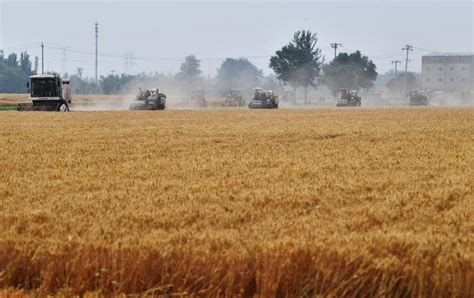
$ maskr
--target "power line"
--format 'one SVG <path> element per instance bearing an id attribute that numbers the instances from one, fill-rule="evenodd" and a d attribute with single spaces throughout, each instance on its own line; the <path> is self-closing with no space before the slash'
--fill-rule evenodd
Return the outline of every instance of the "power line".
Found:
<path id="1" fill-rule="evenodd" d="M 34 42 L 25 44 L 22 45 L 12 46 L 5 48 L 2 49 L 10 51 L 20 49 L 27 49 L 36 48 L 42 43 L 40 42 Z"/>
<path id="2" fill-rule="evenodd" d="M 152 61 L 160 62 L 164 64 L 164 62 L 175 62 L 181 64 L 184 58 L 159 57 L 145 56 L 132 56 L 127 59 L 138 61 L 154 62 Z M 65 50 L 71 53 L 89 55 L 96 55 L 96 53 L 93 51 L 64 46 L 57 44 L 49 42 L 43 44 L 46 48 L 55 49 L 63 51 Z M 129 54 L 120 54 L 108 52 L 98 51 L 97 50 L 97 56 L 101 57 L 114 58 L 123 60 Z M 267 59 L 271 57 L 271 53 L 266 55 L 244 56 L 240 56 L 236 58 L 243 58 L 255 60 L 258 59 Z M 199 59 L 202 61 L 220 61 L 226 59 L 230 57 L 204 57 Z"/>
<path id="3" fill-rule="evenodd" d="M 95 51 L 80 49 L 68 46 L 65 46 L 50 42 L 44 42 L 44 47 L 63 51 L 65 50 L 70 53 L 80 54 L 87 55 L 96 55 Z M 129 59 L 134 60 L 150 61 L 165 62 L 171 62 L 182 63 L 183 58 L 163 57 L 141 56 L 134 56 Z M 122 54 L 100 51 L 96 53 L 100 57 L 115 58 L 123 60 L 127 54 Z M 271 53 L 266 55 L 243 56 L 239 56 L 236 58 L 257 59 L 267 59 L 271 57 Z M 199 59 L 202 61 L 218 61 L 223 60 L 230 57 L 204 57 Z M 33 43 L 39 45 L 42 43 Z M 32 46 L 31 48 L 36 48 L 36 46 Z"/>
<path id="4" fill-rule="evenodd" d="M 133 61 L 134 57 L 133 52 L 129 52 L 124 55 L 124 72 L 125 74 L 129 74 L 132 73 L 132 69 L 133 67 L 136 63 Z"/>
<path id="5" fill-rule="evenodd" d="M 45 43 L 45 47 L 53 49 L 62 50 L 66 50 L 69 52 L 74 53 L 87 55 L 91 55 L 95 56 L 95 53 L 82 50 L 79 50 L 70 48 L 55 46 L 48 45 L 48 43 Z M 122 55 L 118 56 L 114 56 L 107 54 L 102 53 L 98 53 L 98 56 L 107 57 L 121 58 L 123 57 Z"/>
<path id="6" fill-rule="evenodd" d="M 97 56 L 101 57 L 110 58 L 115 58 L 123 60 L 121 61 L 127 60 L 131 67 L 136 64 L 136 61 L 142 61 L 147 63 L 145 64 L 167 64 L 178 65 L 183 62 L 183 58 L 169 58 L 161 57 L 139 56 L 130 55 L 129 53 L 125 54 L 118 54 L 106 52 L 98 52 Z M 67 47 L 67 48 L 62 46 L 50 43 L 45 43 L 45 48 L 55 49 L 64 51 L 65 50 L 71 53 L 89 55 L 96 55 L 94 52 Z M 245 58 L 251 60 L 265 59 L 269 59 L 272 55 L 260 55 L 256 56 L 242 56 L 238 58 Z M 219 57 L 209 58 L 205 57 L 199 59 L 203 62 L 212 61 L 221 61 L 226 59 L 230 57 Z M 71 58 L 67 60 L 72 61 Z"/>
<path id="7" fill-rule="evenodd" d="M 63 63 L 63 72 L 66 71 L 67 62 L 75 62 L 90 65 L 97 62 L 97 79 L 98 77 L 98 59 L 102 56 L 101 64 L 115 64 L 120 62 L 116 60 L 125 61 L 125 68 L 126 72 L 131 73 L 131 69 L 133 65 L 178 65 L 182 63 L 183 58 L 164 57 L 144 56 L 133 56 L 128 53 L 122 54 L 107 52 L 98 50 L 98 33 L 97 31 L 96 50 L 87 50 L 65 46 L 49 42 L 34 42 L 7 48 L 7 49 L 20 48 L 35 48 L 39 45 L 42 51 L 42 69 L 44 72 L 44 52 L 45 48 L 61 51 L 57 54 L 58 60 L 53 59 L 55 53 L 49 53 L 48 61 L 58 61 Z M 398 55 L 384 55 L 379 52 L 377 56 L 370 56 L 371 59 L 379 61 L 378 65 L 385 65 L 390 63 L 398 57 Z M 253 56 L 241 56 L 235 58 L 245 58 L 260 64 L 260 60 L 268 59 L 273 55 L 255 55 Z M 205 57 L 199 59 L 204 63 L 216 63 L 230 57 L 226 57 Z M 329 48 L 329 46 L 321 49 L 334 49 L 335 58 L 337 55 L 337 51 L 340 47 L 350 51 L 353 51 L 339 43 L 331 43 Z M 94 55 L 97 61 L 81 59 L 74 59 L 74 54 L 90 56 Z M 433 50 L 406 45 L 411 47 L 407 52 L 407 57 L 412 49 L 418 49 L 422 51 L 427 51 L 436 52 Z M 405 63 L 405 72 L 408 71 L 409 58 Z M 397 63 L 397 73 L 398 69 L 400 63 Z M 98 28 L 98 23 L 94 23 Z M 406 47 L 402 48 L 405 52 Z M 383 60 L 390 60 L 386 62 Z"/>
<path id="8" fill-rule="evenodd" d="M 435 50 L 423 48 L 415 47 L 413 47 L 411 48 L 415 49 L 428 52 L 443 52 L 441 51 Z"/>
<path id="9" fill-rule="evenodd" d="M 63 54 L 62 67 L 62 71 L 63 75 L 66 74 L 67 70 L 67 62 L 66 53 L 66 49 L 63 49 Z"/>
<path id="10" fill-rule="evenodd" d="M 57 44 L 49 42 L 46 42 L 48 43 L 44 43 L 49 47 L 55 49 L 66 49 L 70 52 L 89 55 L 95 55 L 95 51 L 80 49 L 72 47 Z M 112 57 L 122 58 L 124 56 L 121 54 L 117 54 L 108 52 L 104 52 L 100 51 L 98 52 L 99 56 Z"/>
<path id="11" fill-rule="evenodd" d="M 391 55 L 387 56 L 389 55 L 372 56 L 369 55 L 368 57 L 373 60 L 386 60 L 393 59 L 397 57 L 399 57 L 399 55 Z"/>

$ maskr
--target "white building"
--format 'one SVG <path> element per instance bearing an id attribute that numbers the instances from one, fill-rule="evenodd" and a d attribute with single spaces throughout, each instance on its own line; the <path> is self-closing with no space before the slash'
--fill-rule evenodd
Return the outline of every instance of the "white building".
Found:
<path id="1" fill-rule="evenodd" d="M 422 57 L 422 85 L 425 90 L 439 91 L 461 95 L 471 95 L 474 90 L 474 54 L 472 53 L 467 54 L 455 53 L 443 53 L 441 54 L 432 54 Z"/>

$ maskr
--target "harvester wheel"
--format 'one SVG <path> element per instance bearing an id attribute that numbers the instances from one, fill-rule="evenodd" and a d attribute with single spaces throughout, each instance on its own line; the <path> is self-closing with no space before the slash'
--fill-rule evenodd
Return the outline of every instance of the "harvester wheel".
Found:
<path id="1" fill-rule="evenodd" d="M 63 112 L 68 112 L 69 110 L 69 108 L 67 104 L 65 103 L 63 103 L 59 105 L 58 111 Z"/>

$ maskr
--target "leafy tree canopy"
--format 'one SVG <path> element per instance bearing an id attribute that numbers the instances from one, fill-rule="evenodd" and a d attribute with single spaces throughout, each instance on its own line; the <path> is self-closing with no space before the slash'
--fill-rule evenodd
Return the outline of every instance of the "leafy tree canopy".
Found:
<path id="1" fill-rule="evenodd" d="M 318 40 L 317 35 L 308 30 L 303 30 L 295 33 L 292 40 L 280 50 L 276 52 L 275 56 L 272 56 L 270 60 L 270 68 L 272 68 L 280 80 L 290 83 L 294 87 L 300 86 L 307 88 L 308 86 L 317 87 L 317 83 L 316 79 L 319 75 L 321 70 L 322 60 L 320 49 L 316 47 Z"/>
<path id="2" fill-rule="evenodd" d="M 249 90 L 258 86 L 262 77 L 262 71 L 260 70 L 246 58 L 232 59 L 234 58 L 227 58 L 221 65 L 217 72 L 216 83 L 219 93 L 223 95 L 227 94 L 230 89 L 236 89 Z"/>
<path id="3" fill-rule="evenodd" d="M 338 90 L 342 88 L 355 90 L 371 88 L 377 76 L 376 66 L 367 56 L 363 56 L 360 51 L 357 51 L 351 54 L 347 53 L 339 53 L 335 59 L 323 67 L 324 74 L 320 80 L 320 82 L 328 87 L 334 95 L 337 94 Z"/>
<path id="4" fill-rule="evenodd" d="M 185 62 L 181 64 L 180 68 L 180 72 L 177 74 L 177 78 L 188 82 L 192 82 L 198 79 L 201 74 L 200 65 L 200 60 L 197 59 L 194 55 L 190 55 L 190 56 L 185 57 Z"/>
<path id="5" fill-rule="evenodd" d="M 3 54 L 0 55 L 0 92 L 11 93 L 23 93 L 27 91 L 26 87 L 26 83 L 31 75 L 36 73 L 31 69 L 32 65 L 29 54 L 25 51 L 20 53 L 20 59 L 18 62 L 18 56 L 15 52 L 10 54 L 5 58 Z"/>
<path id="6" fill-rule="evenodd" d="M 99 84 L 100 84 L 103 93 L 106 94 L 116 94 L 121 92 L 127 83 L 131 81 L 133 78 L 133 76 L 123 74 L 119 75 L 111 74 L 107 76 L 101 76 Z"/>

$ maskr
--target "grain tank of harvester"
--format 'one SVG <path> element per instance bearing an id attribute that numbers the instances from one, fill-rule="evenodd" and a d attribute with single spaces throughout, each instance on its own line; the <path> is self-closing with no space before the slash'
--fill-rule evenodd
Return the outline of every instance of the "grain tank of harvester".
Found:
<path id="1" fill-rule="evenodd" d="M 205 91 L 203 90 L 194 90 L 192 91 L 191 100 L 191 105 L 195 107 L 205 108 L 208 107 L 208 102 L 205 96 Z"/>
<path id="2" fill-rule="evenodd" d="M 148 89 L 144 91 L 139 87 L 139 93 L 137 94 L 135 102 L 130 105 L 130 110 L 164 110 L 166 105 L 166 95 L 159 92 L 159 89 Z"/>
<path id="3" fill-rule="evenodd" d="M 408 95 L 409 97 L 409 105 L 412 106 L 425 106 L 429 105 L 429 101 L 430 93 L 429 91 L 410 91 Z"/>
<path id="4" fill-rule="evenodd" d="M 264 91 L 264 90 L 260 88 L 256 88 L 255 91 L 254 96 L 252 100 L 249 104 L 248 107 L 251 109 L 271 109 L 278 108 L 278 96 L 275 95 L 272 90 Z"/>
<path id="5" fill-rule="evenodd" d="M 242 107 L 245 105 L 245 101 L 243 98 L 242 90 L 238 89 L 231 89 L 224 102 L 222 105 L 224 107 Z"/>
<path id="6" fill-rule="evenodd" d="M 72 102 L 71 98 L 70 79 L 63 79 L 57 74 L 42 74 L 40 75 L 34 75 L 30 77 L 30 81 L 27 84 L 27 88 L 30 89 L 30 98 L 33 103 L 20 103 L 16 106 L 18 111 L 69 111 L 69 104 Z"/>
<path id="7" fill-rule="evenodd" d="M 340 107 L 343 106 L 361 106 L 361 97 L 358 96 L 358 92 L 357 90 L 353 90 L 349 91 L 346 89 L 341 89 L 336 103 L 336 106 Z"/>

